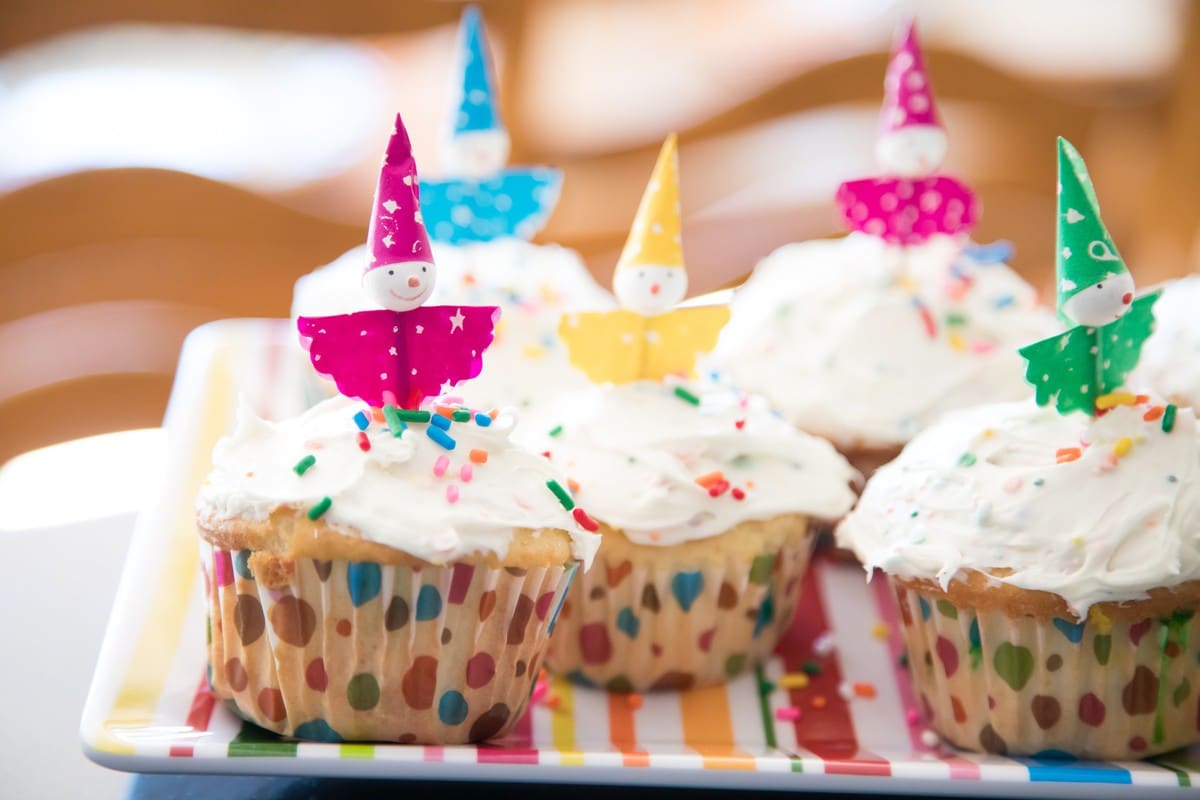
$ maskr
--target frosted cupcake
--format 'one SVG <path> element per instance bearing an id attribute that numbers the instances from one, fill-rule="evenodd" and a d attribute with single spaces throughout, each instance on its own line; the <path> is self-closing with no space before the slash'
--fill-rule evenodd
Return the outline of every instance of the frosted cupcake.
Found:
<path id="1" fill-rule="evenodd" d="M 557 202 L 562 173 L 549 167 L 506 167 L 510 141 L 499 115 L 479 11 L 469 6 L 463 13 L 458 42 L 459 57 L 446 136 L 442 146 L 445 178 L 420 180 L 422 209 L 439 271 L 431 302 L 495 305 L 503 312 L 489 356 L 489 368 L 483 375 L 464 384 L 459 392 L 468 403 L 486 408 L 507 404 L 527 409 L 552 400 L 559 391 L 581 388 L 585 382 L 569 368 L 555 332 L 562 313 L 580 308 L 612 308 L 614 299 L 593 280 L 576 252 L 554 244 L 538 245 L 528 241 L 545 223 Z M 362 291 L 362 277 L 370 257 L 362 246 L 296 281 L 292 317 L 348 313 L 372 306 Z"/>
<path id="2" fill-rule="evenodd" d="M 725 307 L 672 308 L 687 291 L 680 244 L 675 139 L 665 144 L 613 280 L 622 310 L 566 316 L 561 332 L 573 363 L 595 383 L 587 389 L 564 397 L 539 446 L 565 475 L 574 500 L 586 503 L 603 536 L 596 569 L 573 586 L 547 660 L 548 667 L 580 681 L 619 692 L 691 688 L 720 682 L 743 671 L 770 654 L 790 619 L 810 553 L 814 525 L 841 517 L 853 503 L 853 468 L 826 442 L 799 432 L 771 413 L 762 399 L 673 377 L 690 375 L 697 352 L 710 348 L 727 316 Z"/>
<path id="3" fill-rule="evenodd" d="M 956 746 L 982 751 L 1033 754 L 1051 751 L 1089 758 L 1142 758 L 1200 740 L 1195 680 L 1200 644 L 1200 455 L 1193 411 L 1120 388 L 1152 326 L 1154 294 L 1134 299 L 1132 280 L 1101 222 L 1086 170 L 1066 143 L 1060 148 L 1059 309 L 1078 327 L 1023 349 L 1038 401 L 986 406 L 954 413 L 915 438 L 895 461 L 879 470 L 838 530 L 839 541 L 856 552 L 868 570 L 879 568 L 891 578 L 899 601 L 913 678 L 932 727 Z"/>
<path id="4" fill-rule="evenodd" d="M 794 425 L 832 440 L 866 474 L 895 455 L 906 441 L 947 411 L 989 401 L 1019 399 L 1027 392 L 1016 347 L 1054 331 L 1052 315 L 1038 307 L 1035 291 L 1005 264 L 1008 245 L 977 246 L 967 236 L 979 213 L 972 192 L 957 180 L 935 172 L 946 152 L 946 137 L 939 122 L 912 24 L 898 42 L 889 68 L 877 154 L 886 176 L 849 182 L 839 189 L 838 201 L 853 232 L 845 238 L 785 245 L 758 264 L 731 304 L 732 320 L 723 332 L 713 363 L 744 390 L 763 394 Z"/>
<path id="5" fill-rule="evenodd" d="M 1134 379 L 1135 384 L 1149 387 L 1181 406 L 1197 407 L 1200 403 L 1200 317 L 1195 312 L 1200 306 L 1200 276 L 1193 275 L 1165 284 L 1159 301 L 1155 306 L 1155 329 L 1145 345 Z"/>
<path id="6" fill-rule="evenodd" d="M 315 369 L 331 378 L 345 397 L 328 399 L 299 418 L 271 424 L 242 411 L 236 431 L 214 449 L 214 469 L 201 490 L 197 511 L 209 608 L 209 656 L 213 691 L 253 723 L 284 735 L 325 741 L 364 740 L 450 744 L 484 740 L 504 733 L 523 713 L 560 605 L 577 568 L 589 565 L 599 541 L 582 509 L 565 509 L 555 472 L 545 459 L 511 444 L 512 415 L 441 404 L 433 399 L 446 387 L 479 374 L 497 310 L 491 307 L 425 305 L 436 274 L 420 212 L 414 162 L 402 121 L 397 117 L 377 189 L 369 236 L 371 260 L 363 282 L 385 308 L 345 315 L 300 318 L 298 327 Z"/>

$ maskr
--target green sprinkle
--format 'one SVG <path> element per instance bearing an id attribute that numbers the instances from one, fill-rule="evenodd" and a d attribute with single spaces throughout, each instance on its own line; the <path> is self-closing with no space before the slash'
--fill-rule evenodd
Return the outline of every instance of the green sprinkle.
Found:
<path id="1" fill-rule="evenodd" d="M 302 475 L 317 462 L 314 455 L 308 454 L 303 457 L 293 468 L 297 475 Z"/>
<path id="2" fill-rule="evenodd" d="M 465 422 L 471 420 L 471 412 L 466 409 L 461 409 L 453 411 L 452 415 L 452 420 L 456 422 Z"/>
<path id="3" fill-rule="evenodd" d="M 388 404 L 383 407 L 383 413 L 386 421 L 394 437 L 399 437 L 407 427 L 401 414 L 401 410 L 392 405 Z"/>
<path id="4" fill-rule="evenodd" d="M 973 466 L 976 463 L 977 459 L 975 455 L 969 452 L 965 452 L 960 457 L 958 462 L 960 466 L 967 467 Z"/>
<path id="5" fill-rule="evenodd" d="M 571 511 L 575 506 L 574 501 L 568 491 L 561 486 L 556 480 L 552 479 L 545 484 L 558 499 L 566 511 Z"/>
<path id="6" fill-rule="evenodd" d="M 331 506 L 332 502 L 331 498 L 326 495 L 307 512 L 308 518 L 313 521 L 317 520 L 325 514 Z"/>
<path id="7" fill-rule="evenodd" d="M 1044 485 L 1045 481 L 1044 479 L 1039 477 L 1040 478 L 1035 478 L 1032 482 L 1034 486 L 1040 487 L 1040 486 Z"/>
<path id="8" fill-rule="evenodd" d="M 1165 409 L 1164 413 L 1162 417 L 1161 426 L 1164 433 L 1169 433 L 1173 430 L 1175 422 L 1177 409 L 1174 404 L 1168 404 Z"/>
<path id="9" fill-rule="evenodd" d="M 968 319 L 966 315 L 958 312 L 953 312 L 945 314 L 945 323 L 949 326 L 954 326 L 965 325 Z"/>
<path id="10" fill-rule="evenodd" d="M 813 660 L 803 662 L 802 671 L 810 676 L 816 676 L 822 673 L 822 669 L 819 663 Z"/>
<path id="11" fill-rule="evenodd" d="M 563 429 L 562 425 L 557 425 L 548 432 L 550 437 L 557 437 L 562 434 Z"/>
<path id="12" fill-rule="evenodd" d="M 919 515 L 919 511 L 917 510 L 913 510 L 910 514 L 910 518 L 915 518 Z"/>
<path id="13" fill-rule="evenodd" d="M 428 423 L 431 417 L 431 413 L 426 410 L 417 410 L 395 409 L 398 419 L 405 422 Z"/>
<path id="14" fill-rule="evenodd" d="M 769 681 L 764 680 L 759 682 L 758 688 L 760 693 L 764 695 L 769 695 L 776 689 L 776 685 Z"/>
<path id="15" fill-rule="evenodd" d="M 676 386 L 674 389 L 674 394 L 681 399 L 690 404 L 695 406 L 699 406 L 701 402 L 699 397 L 684 387 L 680 386 Z"/>

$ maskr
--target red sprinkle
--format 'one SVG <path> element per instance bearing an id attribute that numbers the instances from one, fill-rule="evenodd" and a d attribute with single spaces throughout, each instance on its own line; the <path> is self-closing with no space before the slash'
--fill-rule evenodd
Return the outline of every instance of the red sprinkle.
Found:
<path id="1" fill-rule="evenodd" d="M 599 524 L 588 515 L 582 508 L 577 506 L 572 513 L 577 523 L 587 531 L 592 532 L 599 530 Z"/>
<path id="2" fill-rule="evenodd" d="M 728 480 L 721 479 L 721 480 L 713 484 L 708 487 L 708 493 L 711 497 L 715 498 L 720 496 L 730 489 L 730 484 Z"/>
<path id="3" fill-rule="evenodd" d="M 551 455 L 551 451 L 547 450 L 548 451 L 542 451 L 541 455 L 546 459 L 550 459 L 552 454 Z"/>
<path id="4" fill-rule="evenodd" d="M 365 452 L 370 450 L 371 446 L 369 440 L 365 431 L 359 431 L 357 434 L 357 442 L 360 449 Z"/>
<path id="5" fill-rule="evenodd" d="M 746 421 L 745 419 L 740 419 L 735 422 L 735 427 L 740 430 L 744 428 Z"/>
<path id="6" fill-rule="evenodd" d="M 739 487 L 735 487 L 737 488 L 733 488 L 731 494 L 735 500 L 744 500 L 746 496 L 744 490 Z"/>

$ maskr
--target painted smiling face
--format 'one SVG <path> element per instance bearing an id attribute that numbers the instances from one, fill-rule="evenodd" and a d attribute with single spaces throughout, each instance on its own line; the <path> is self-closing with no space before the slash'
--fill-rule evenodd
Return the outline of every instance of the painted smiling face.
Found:
<path id="1" fill-rule="evenodd" d="M 651 265 L 623 268 L 614 275 L 613 288 L 621 307 L 646 316 L 656 316 L 668 311 L 683 299 L 687 290 L 687 272 L 682 268 Z"/>
<path id="2" fill-rule="evenodd" d="M 458 133 L 445 143 L 442 155 L 447 169 L 450 173 L 472 177 L 484 177 L 496 173 L 506 165 L 510 150 L 510 139 L 505 131 L 492 129 Z"/>
<path id="3" fill-rule="evenodd" d="M 412 310 L 422 305 L 429 299 L 435 285 L 436 269 L 432 263 L 415 261 L 382 265 L 368 270 L 363 277 L 363 285 L 369 296 L 383 308 L 400 312 Z"/>
<path id="4" fill-rule="evenodd" d="M 1135 287 L 1131 274 L 1127 271 L 1108 275 L 1102 280 L 1077 292 L 1062 304 L 1062 313 L 1078 325 L 1097 327 L 1113 322 L 1121 317 L 1129 310 Z"/>

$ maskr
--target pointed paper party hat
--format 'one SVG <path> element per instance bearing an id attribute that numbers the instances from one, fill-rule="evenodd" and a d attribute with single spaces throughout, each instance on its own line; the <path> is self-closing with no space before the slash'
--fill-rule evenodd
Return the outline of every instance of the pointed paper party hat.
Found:
<path id="1" fill-rule="evenodd" d="M 642 266 L 662 266 L 682 269 L 684 265 L 681 241 L 677 139 L 676 134 L 670 134 L 664 142 L 653 172 L 642 198 L 627 240 L 616 267 L 616 271 Z"/>
<path id="2" fill-rule="evenodd" d="M 1063 317 L 1063 305 L 1081 291 L 1103 281 L 1110 276 L 1129 272 L 1101 218 L 1097 198 L 1085 163 L 1073 145 L 1059 136 L 1058 143 L 1058 207 L 1056 255 L 1057 303 L 1059 314 Z"/>
<path id="3" fill-rule="evenodd" d="M 896 41 L 885 77 L 885 91 L 880 122 L 882 134 L 888 134 L 905 127 L 919 125 L 941 128 L 932 90 L 923 61 L 922 53 L 917 36 L 915 20 L 909 19 Z"/>
<path id="4" fill-rule="evenodd" d="M 455 88 L 456 97 L 452 101 L 453 115 L 451 129 L 453 136 L 480 131 L 505 130 L 498 112 L 493 84 L 492 73 L 483 31 L 480 12 L 476 6 L 467 6 L 462 14 L 458 36 L 458 64 L 461 76 L 461 85 Z"/>
<path id="5" fill-rule="evenodd" d="M 366 266 L 367 271 L 388 264 L 407 262 L 433 262 L 428 237 L 421 214 L 417 173 L 410 140 L 400 115 L 398 113 L 383 161 L 373 203 L 373 209 L 368 232 L 371 259 Z"/>

